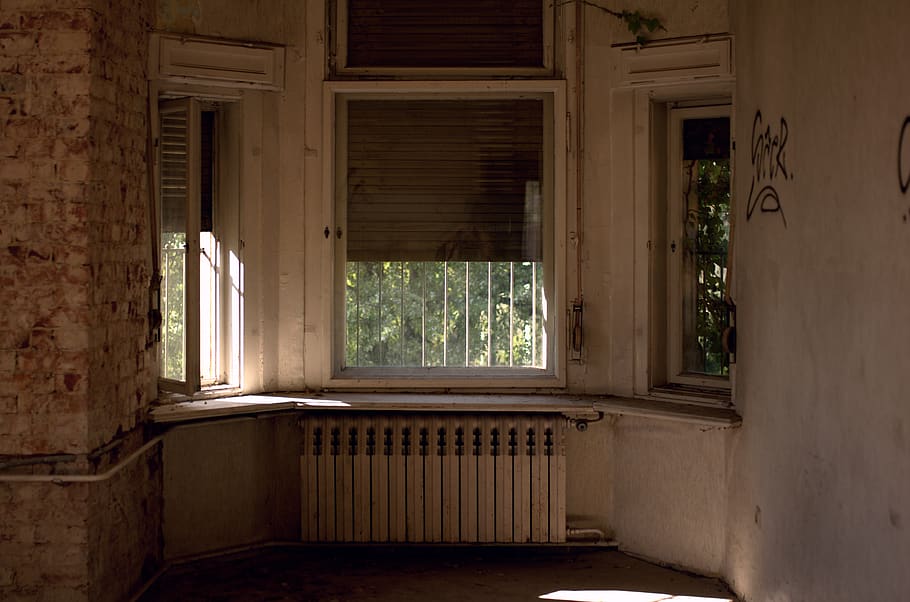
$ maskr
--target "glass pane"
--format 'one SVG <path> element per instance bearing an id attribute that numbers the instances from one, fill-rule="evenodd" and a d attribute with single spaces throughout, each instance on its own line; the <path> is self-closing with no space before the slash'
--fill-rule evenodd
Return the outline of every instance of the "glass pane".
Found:
<path id="1" fill-rule="evenodd" d="M 510 0 L 506 2 L 491 2 L 487 0 L 461 0 L 457 3 L 441 2 L 415 2 L 411 0 L 347 0 L 347 67 L 419 67 L 430 68 L 471 67 L 475 68 L 542 67 L 544 63 L 544 4 L 537 0 Z"/>
<path id="2" fill-rule="evenodd" d="M 215 150 L 215 113 L 211 111 L 203 111 L 200 116 L 201 131 L 200 150 L 200 209 L 200 254 L 199 258 L 200 276 L 200 378 L 202 385 L 210 385 L 223 381 L 220 352 L 221 308 L 222 304 L 221 285 L 221 242 L 216 235 L 215 227 L 217 162 Z"/>
<path id="3" fill-rule="evenodd" d="M 163 378 L 179 381 L 186 380 L 186 284 L 187 212 L 187 114 L 184 110 L 165 113 L 161 118 L 161 168 L 160 173 L 161 213 L 162 329 L 160 373 Z"/>
<path id="4" fill-rule="evenodd" d="M 683 368 L 685 372 L 712 375 L 725 375 L 729 373 L 728 359 L 722 348 L 722 333 L 727 324 L 727 308 L 724 298 L 729 232 L 730 190 L 729 119 L 686 119 L 684 126 L 683 190 L 686 204 L 682 275 L 683 331 Z"/>

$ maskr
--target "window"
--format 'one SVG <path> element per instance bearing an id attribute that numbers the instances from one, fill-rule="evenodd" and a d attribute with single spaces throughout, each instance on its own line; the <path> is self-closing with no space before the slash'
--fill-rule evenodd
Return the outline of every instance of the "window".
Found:
<path id="1" fill-rule="evenodd" d="M 668 319 L 671 382 L 716 386 L 726 384 L 718 380 L 729 376 L 729 359 L 722 346 L 723 332 L 728 323 L 728 309 L 724 298 L 730 225 L 730 119 L 726 109 L 679 109 L 671 110 L 668 216 L 670 227 L 670 293 Z"/>
<path id="2" fill-rule="evenodd" d="M 163 101 L 159 108 L 159 159 L 161 299 L 162 317 L 160 353 L 160 381 L 163 388 L 190 395 L 202 387 L 235 384 L 239 373 L 232 337 L 236 336 L 239 319 L 239 287 L 236 205 L 230 201 L 231 175 L 220 169 L 225 144 L 218 133 L 226 117 L 216 104 L 206 105 L 193 98 Z"/>
<path id="3" fill-rule="evenodd" d="M 665 208 L 656 207 L 665 217 L 657 218 L 653 240 L 658 244 L 652 256 L 653 279 L 665 281 L 655 285 L 654 320 L 666 324 L 655 325 L 655 357 L 652 373 L 651 391 L 697 396 L 728 395 L 730 370 L 729 356 L 723 349 L 722 338 L 729 321 L 729 310 L 725 299 L 730 233 L 731 171 L 729 105 L 698 107 L 690 107 L 683 103 L 674 103 L 657 108 L 658 120 L 666 119 L 666 161 L 655 161 L 656 169 L 665 170 L 666 185 L 656 187 L 658 199 L 666 198 Z M 654 152 L 661 152 L 658 144 Z"/>
<path id="4" fill-rule="evenodd" d="M 435 83 L 446 92 L 429 92 L 419 84 L 377 83 L 333 85 L 336 234 L 334 376 L 351 384 L 389 384 L 389 379 L 452 380 L 454 386 L 465 386 L 464 377 L 499 379 L 505 384 L 542 379 L 553 385 L 560 372 L 557 346 L 559 274 L 555 239 L 563 179 L 558 174 L 565 159 L 557 153 L 555 115 L 560 114 L 561 82 Z"/>
<path id="5" fill-rule="evenodd" d="M 519 75 L 544 75 L 552 72 L 553 30 L 553 5 L 543 0 L 511 0 L 507 1 L 465 0 L 456 3 L 438 2 L 414 2 L 410 0 L 337 0 L 332 6 L 334 19 L 333 54 L 330 58 L 330 70 L 335 73 L 377 74 L 381 73 L 408 74 L 454 72 Z"/>

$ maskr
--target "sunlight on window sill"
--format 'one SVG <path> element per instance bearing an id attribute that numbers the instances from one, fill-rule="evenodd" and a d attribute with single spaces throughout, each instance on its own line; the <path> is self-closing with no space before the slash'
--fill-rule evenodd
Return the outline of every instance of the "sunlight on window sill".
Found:
<path id="1" fill-rule="evenodd" d="M 732 598 L 727 597 L 721 598 L 711 597 L 675 595 L 660 593 L 613 590 L 561 590 L 539 596 L 540 599 L 549 600 L 556 600 L 568 602 L 733 602 Z"/>

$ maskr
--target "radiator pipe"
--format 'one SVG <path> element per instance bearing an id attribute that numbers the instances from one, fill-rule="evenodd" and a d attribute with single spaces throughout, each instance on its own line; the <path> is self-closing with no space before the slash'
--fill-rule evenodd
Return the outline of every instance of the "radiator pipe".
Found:
<path id="1" fill-rule="evenodd" d="M 594 539 L 594 541 L 599 542 L 603 541 L 607 538 L 602 530 L 595 528 L 578 528 L 568 527 L 566 531 L 566 536 L 567 540 L 585 540 Z"/>
<path id="2" fill-rule="evenodd" d="M 44 474 L 39 475 L 29 474 L 0 474 L 0 482 L 41 482 L 62 485 L 69 483 L 101 482 L 109 479 L 152 447 L 163 441 L 163 437 L 159 435 L 153 438 L 131 454 L 103 473 L 93 474 L 60 475 Z"/>

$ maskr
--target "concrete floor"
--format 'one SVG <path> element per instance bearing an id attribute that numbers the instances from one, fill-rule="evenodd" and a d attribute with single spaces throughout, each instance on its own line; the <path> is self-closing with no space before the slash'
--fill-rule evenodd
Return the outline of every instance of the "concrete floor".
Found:
<path id="1" fill-rule="evenodd" d="M 432 546 L 397 547 L 380 545 L 356 546 L 269 547 L 252 552 L 198 561 L 170 568 L 138 601 L 261 601 L 356 602 L 428 601 L 439 602 L 490 601 L 532 601 L 553 593 L 545 599 L 592 602 L 726 601 L 735 599 L 722 582 L 656 566 L 604 547 Z"/>

